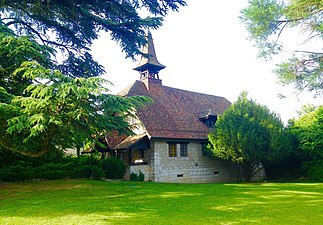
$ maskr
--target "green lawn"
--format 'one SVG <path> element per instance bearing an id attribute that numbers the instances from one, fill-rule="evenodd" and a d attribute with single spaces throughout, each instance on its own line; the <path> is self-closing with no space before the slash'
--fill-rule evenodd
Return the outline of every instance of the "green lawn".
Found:
<path id="1" fill-rule="evenodd" d="M 59 180 L 55 181 L 42 181 L 15 183 L 0 183 L 0 224 L 64 224 L 154 224 L 289 224 L 295 225 L 300 224 L 323 224 L 323 183 L 272 183 L 230 184 L 175 184 L 153 183 L 116 182 L 82 180 Z"/>

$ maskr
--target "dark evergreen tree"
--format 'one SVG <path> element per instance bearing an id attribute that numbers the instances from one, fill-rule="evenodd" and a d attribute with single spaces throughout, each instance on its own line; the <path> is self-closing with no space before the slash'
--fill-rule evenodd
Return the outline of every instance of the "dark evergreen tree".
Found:
<path id="1" fill-rule="evenodd" d="M 211 144 L 213 153 L 217 157 L 231 161 L 240 164 L 243 170 L 246 180 L 250 181 L 253 176 L 259 171 L 261 164 L 265 164 L 271 161 L 276 160 L 289 153 L 290 149 L 289 139 L 285 132 L 283 124 L 280 119 L 275 113 L 271 113 L 267 107 L 258 104 L 252 100 L 247 99 L 247 95 L 244 91 L 239 97 L 238 100 L 227 109 L 219 118 L 215 125 L 214 129 L 209 135 L 209 140 Z"/>
<path id="2" fill-rule="evenodd" d="M 133 57 L 137 54 L 141 54 L 140 49 L 145 42 L 145 29 L 150 28 L 155 29 L 161 25 L 163 17 L 171 10 L 177 10 L 186 3 L 181 0 L 69 0 L 7 0 L 0 3 L 0 128 L 0 150 L 4 149 L 31 155 L 38 156 L 46 152 L 60 150 L 70 147 L 77 147 L 81 141 L 94 141 L 108 130 L 115 130 L 126 134 L 131 134 L 131 126 L 126 122 L 125 117 L 132 115 L 133 110 L 150 101 L 147 97 L 138 97 L 124 98 L 112 95 L 106 87 L 107 81 L 97 76 L 104 74 L 104 68 L 93 60 L 90 49 L 93 40 L 97 39 L 100 31 L 109 32 L 113 40 L 117 41 L 128 57 Z M 143 8 L 147 9 L 154 17 L 141 18 L 138 11 Z M 63 55 L 63 61 L 56 60 L 58 54 Z"/>

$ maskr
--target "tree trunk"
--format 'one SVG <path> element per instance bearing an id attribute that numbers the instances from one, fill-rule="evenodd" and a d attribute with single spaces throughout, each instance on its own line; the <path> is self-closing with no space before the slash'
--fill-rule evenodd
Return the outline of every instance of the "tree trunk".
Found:
<path id="1" fill-rule="evenodd" d="M 253 172 L 254 168 L 252 164 L 253 163 L 247 162 L 243 164 L 243 171 L 245 179 L 248 182 L 250 182 L 253 176 Z"/>
<path id="2" fill-rule="evenodd" d="M 77 147 L 77 157 L 81 157 L 80 156 L 81 149 L 79 145 Z"/>
<path id="3" fill-rule="evenodd" d="M 242 165 L 238 163 L 235 163 L 236 171 L 236 178 L 237 180 L 235 181 L 239 182 L 243 180 L 244 179 L 244 175 Z"/>

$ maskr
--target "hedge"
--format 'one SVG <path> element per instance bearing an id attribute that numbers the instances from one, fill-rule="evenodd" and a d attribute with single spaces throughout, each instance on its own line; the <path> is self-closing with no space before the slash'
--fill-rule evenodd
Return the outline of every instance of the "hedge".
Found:
<path id="1" fill-rule="evenodd" d="M 20 159 L 0 166 L 0 181 L 10 182 L 21 181 L 25 181 L 39 179 L 51 180 L 52 179 L 75 178 L 83 178 L 98 179 L 107 178 L 114 179 L 118 178 L 119 179 L 123 177 L 126 170 L 126 166 L 123 161 L 116 158 L 100 159 L 96 158 L 92 158 L 85 156 L 79 158 L 73 157 L 64 157 L 60 160 L 55 162 L 38 162 L 34 163 L 35 159 L 32 159 L 29 161 L 25 159 Z"/>

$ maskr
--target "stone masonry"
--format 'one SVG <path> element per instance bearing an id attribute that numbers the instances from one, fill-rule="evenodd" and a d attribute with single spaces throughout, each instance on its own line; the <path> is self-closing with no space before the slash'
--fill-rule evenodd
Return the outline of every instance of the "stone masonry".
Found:
<path id="1" fill-rule="evenodd" d="M 151 145 L 151 149 L 147 150 L 147 159 L 149 156 L 148 165 L 139 165 L 131 166 L 130 171 L 138 174 L 140 171 L 145 174 L 145 180 L 148 181 L 182 183 L 198 183 L 221 182 L 234 182 L 238 180 L 240 175 L 236 166 L 227 161 L 207 157 L 202 155 L 202 145 L 198 141 L 188 143 L 188 157 L 180 157 L 179 142 L 177 145 L 177 157 L 169 157 L 168 152 L 168 143 L 161 141 L 152 141 Z"/>

